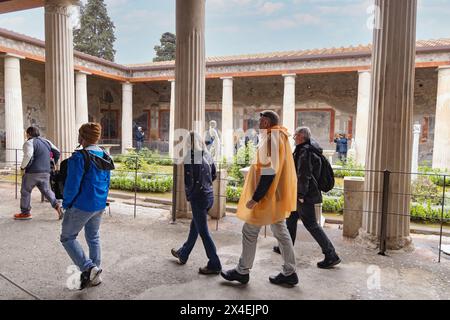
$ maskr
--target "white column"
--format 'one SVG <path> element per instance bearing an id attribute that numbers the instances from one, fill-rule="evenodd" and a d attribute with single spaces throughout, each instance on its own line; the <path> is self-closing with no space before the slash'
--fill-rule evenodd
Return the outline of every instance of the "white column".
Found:
<path id="1" fill-rule="evenodd" d="M 438 84 L 437 101 L 435 121 L 434 136 L 433 160 L 432 164 L 433 168 L 450 169 L 450 66 L 438 68 Z"/>
<path id="2" fill-rule="evenodd" d="M 68 157 L 77 145 L 77 129 L 75 126 L 75 110 L 73 44 L 73 39 L 71 23 L 69 17 L 69 6 L 77 2 L 74 0 L 45 0 L 45 53 L 46 57 L 45 70 L 46 103 L 48 118 L 48 126 L 47 135 L 58 148 L 63 152 L 62 158 Z"/>
<path id="3" fill-rule="evenodd" d="M 133 120 L 132 95 L 132 84 L 128 82 L 122 84 L 122 124 L 121 128 L 122 136 L 122 140 L 121 144 L 122 148 L 122 154 L 126 153 L 127 149 L 132 148 L 133 144 L 133 130 L 132 126 Z"/>
<path id="4" fill-rule="evenodd" d="M 87 86 L 87 72 L 77 71 L 75 75 L 76 79 L 75 83 L 76 91 L 76 100 L 75 98 L 76 106 L 76 127 L 77 131 L 81 126 L 83 124 L 88 122 L 88 109 Z"/>
<path id="5" fill-rule="evenodd" d="M 205 106 L 205 0 L 177 0 L 176 3 L 176 63 L 175 72 L 176 76 L 175 103 L 175 135 L 174 140 L 179 141 L 182 137 L 178 136 L 177 132 L 184 130 L 194 130 L 203 136 L 204 130 Z M 190 215 L 190 210 L 186 200 L 184 188 L 184 178 L 183 165 L 178 165 L 178 176 L 176 188 L 177 198 L 177 210 L 176 215 L 179 217 L 185 217 Z M 175 157 L 184 156 L 175 152 Z"/>
<path id="6" fill-rule="evenodd" d="M 295 131 L 295 82 L 296 74 L 283 74 L 284 80 L 284 86 L 283 107 L 282 116 L 283 122 L 283 126 L 287 128 L 288 132 L 293 135 Z M 294 143 L 292 139 L 290 141 Z"/>
<path id="7" fill-rule="evenodd" d="M 234 154 L 233 131 L 233 77 L 221 77 L 223 83 L 222 106 L 222 132 L 223 152 L 220 153 L 228 159 L 226 160 L 231 160 Z"/>
<path id="8" fill-rule="evenodd" d="M 413 127 L 413 138 L 412 159 L 411 172 L 413 173 L 417 173 L 418 171 L 419 145 L 419 141 L 421 129 L 421 125 L 419 123 L 415 123 Z M 417 176 L 418 175 L 412 175 L 411 178 L 416 180 Z"/>
<path id="9" fill-rule="evenodd" d="M 169 154 L 170 158 L 173 158 L 174 138 L 175 118 L 175 80 L 173 79 L 169 80 L 171 84 L 170 106 L 170 112 L 169 116 L 170 120 L 169 127 Z"/>
<path id="10" fill-rule="evenodd" d="M 374 34 L 372 62 L 372 83 L 369 119 L 367 154 L 365 169 L 370 170 L 376 170 L 381 172 L 370 172 L 366 174 L 365 191 L 371 191 L 364 194 L 363 236 L 377 243 L 379 239 L 381 227 L 382 192 L 383 180 L 382 171 L 386 169 L 392 172 L 408 172 L 411 167 L 412 143 L 412 121 L 414 94 L 416 17 L 417 0 L 376 0 L 375 5 L 380 11 L 380 28 L 374 30 Z M 397 249 L 407 246 L 411 243 L 410 230 L 410 198 L 411 176 L 407 174 L 392 174 L 389 187 L 389 197 L 387 213 L 386 245 L 388 249 Z"/>
<path id="11" fill-rule="evenodd" d="M 18 149 L 17 154 L 17 160 L 18 162 L 22 161 L 22 147 L 25 140 L 23 114 L 22 97 L 21 80 L 20 61 L 24 57 L 8 54 L 4 55 L 4 83 L 5 105 L 5 120 L 6 142 L 6 161 L 9 166 L 16 160 L 16 151 L 12 149 Z"/>
<path id="12" fill-rule="evenodd" d="M 356 150 L 356 163 L 361 165 L 365 165 L 367 141 L 368 128 L 369 114 L 370 96 L 371 84 L 371 76 L 370 71 L 359 71 L 358 87 L 357 110 L 356 118 L 355 135 L 355 146 L 351 146 Z"/>

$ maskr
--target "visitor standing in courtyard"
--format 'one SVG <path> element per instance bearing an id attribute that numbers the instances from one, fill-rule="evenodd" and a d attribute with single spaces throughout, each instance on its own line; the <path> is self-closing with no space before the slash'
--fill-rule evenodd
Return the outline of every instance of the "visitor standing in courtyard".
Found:
<path id="1" fill-rule="evenodd" d="M 255 258 L 257 241 L 261 226 L 270 225 L 272 231 L 279 244 L 284 264 L 281 271 L 278 275 L 268 277 L 271 283 L 280 285 L 285 284 L 293 286 L 298 283 L 298 277 L 296 271 L 296 264 L 292 241 L 287 228 L 285 220 L 296 207 L 297 187 L 297 181 L 294 162 L 291 153 L 291 149 L 288 139 L 289 135 L 286 128 L 279 126 L 279 115 L 273 111 L 267 110 L 260 114 L 259 128 L 262 130 L 260 143 L 258 147 L 257 164 L 252 164 L 246 177 L 241 197 L 238 205 L 237 216 L 245 222 L 242 231 L 242 242 L 243 248 L 237 268 L 221 273 L 222 277 L 229 281 L 237 281 L 245 285 L 249 280 L 249 274 Z"/>
<path id="2" fill-rule="evenodd" d="M 199 235 L 202 240 L 208 260 L 207 266 L 199 268 L 199 273 L 207 275 L 218 275 L 221 270 L 221 263 L 217 253 L 216 247 L 209 232 L 207 222 L 207 213 L 212 208 L 214 200 L 213 187 L 213 182 L 216 178 L 216 168 L 213 159 L 207 150 L 206 145 L 201 137 L 198 133 L 191 132 L 186 139 L 186 154 L 184 158 L 184 176 L 186 196 L 191 205 L 192 211 L 192 219 L 188 238 L 181 248 L 171 250 L 172 255 L 178 259 L 179 264 L 184 264 L 186 263 Z"/>
<path id="3" fill-rule="evenodd" d="M 343 163 L 345 163 L 347 159 L 348 145 L 348 139 L 347 139 L 345 134 L 342 134 L 338 135 L 334 140 L 334 141 L 336 144 L 336 151 L 338 154 L 339 160 Z"/>
<path id="4" fill-rule="evenodd" d="M 139 126 L 135 132 L 135 136 L 136 146 L 137 151 L 140 151 L 142 148 L 144 140 L 144 136 L 145 134 L 142 127 Z"/>
<path id="5" fill-rule="evenodd" d="M 87 123 L 80 126 L 78 140 L 83 149 L 75 151 L 68 160 L 67 173 L 64 190 L 63 206 L 65 210 L 60 240 L 71 259 L 81 272 L 80 281 L 80 290 L 89 285 L 95 286 L 101 283 L 100 275 L 101 255 L 100 236 L 99 232 L 102 216 L 105 209 L 110 180 L 110 171 L 114 169 L 113 161 L 107 153 L 97 145 L 102 130 L 99 123 Z M 85 236 L 89 249 L 89 256 L 85 255 L 84 251 L 77 239 L 78 234 L 84 228 Z"/>
<path id="6" fill-rule="evenodd" d="M 330 268 L 341 262 L 337 254 L 333 245 L 320 225 L 318 224 L 315 212 L 315 204 L 322 203 L 322 195 L 318 183 L 321 172 L 322 165 L 320 156 L 315 153 L 322 153 L 323 150 L 315 140 L 311 139 L 311 130 L 307 127 L 300 127 L 296 129 L 294 136 L 296 146 L 293 154 L 297 175 L 297 181 L 298 205 L 297 210 L 292 212 L 286 222 L 293 244 L 295 244 L 298 220 L 300 218 L 306 228 L 320 246 L 325 257 L 323 261 L 317 263 L 318 268 Z M 280 248 L 276 245 L 273 249 L 275 252 L 280 253 Z"/>
<path id="7" fill-rule="evenodd" d="M 62 216 L 62 209 L 60 204 L 55 197 L 55 195 L 50 186 L 51 156 L 56 165 L 60 157 L 60 152 L 56 146 L 48 140 L 41 137 L 39 128 L 32 126 L 26 129 L 27 140 L 23 146 L 23 159 L 20 168 L 24 173 L 22 178 L 21 191 L 21 197 L 20 204 L 21 212 L 14 215 L 14 219 L 19 220 L 28 220 L 32 218 L 31 213 L 31 194 L 34 187 L 38 187 L 40 191 L 56 211 L 60 220 Z"/>

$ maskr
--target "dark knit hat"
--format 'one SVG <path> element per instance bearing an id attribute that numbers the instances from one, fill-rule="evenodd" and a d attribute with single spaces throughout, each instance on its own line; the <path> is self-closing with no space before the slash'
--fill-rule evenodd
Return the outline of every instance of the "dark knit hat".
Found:
<path id="1" fill-rule="evenodd" d="M 83 140 L 84 139 L 88 144 L 93 144 L 97 143 L 100 138 L 102 130 L 101 124 L 93 122 L 89 122 L 91 123 L 86 123 L 81 126 L 79 130 L 79 134 Z"/>

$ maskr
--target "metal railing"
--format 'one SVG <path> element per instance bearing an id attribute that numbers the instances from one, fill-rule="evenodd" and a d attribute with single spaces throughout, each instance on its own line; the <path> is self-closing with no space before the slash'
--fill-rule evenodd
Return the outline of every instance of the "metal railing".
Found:
<path id="1" fill-rule="evenodd" d="M 438 221 L 440 225 L 438 262 L 441 261 L 443 230 L 444 225 L 450 223 L 450 211 L 446 206 L 450 197 L 446 192 L 450 179 L 450 175 L 446 173 L 408 172 L 396 172 L 385 170 L 370 170 L 346 168 L 340 168 L 360 176 L 370 174 L 379 181 L 380 190 L 373 189 L 366 186 L 364 190 L 345 190 L 338 185 L 332 190 L 340 192 L 346 191 L 351 192 L 359 192 L 379 198 L 379 210 L 353 210 L 364 215 L 373 214 L 378 215 L 379 227 L 379 255 L 386 255 L 389 223 L 389 216 L 406 217 L 412 218 L 410 212 L 398 212 L 389 208 L 389 198 L 394 196 L 404 200 L 420 196 L 434 203 L 431 211 L 440 213 Z M 157 180 L 161 178 L 172 177 L 172 188 L 168 190 L 172 192 L 171 223 L 176 223 L 177 200 L 182 192 L 175 187 L 180 179 L 184 179 L 179 169 L 179 165 L 172 164 L 170 173 L 158 171 L 158 167 L 151 168 L 153 164 L 164 163 L 167 167 L 176 160 L 164 155 L 155 154 L 148 156 L 136 154 L 120 155 L 122 161 L 116 173 L 113 173 L 112 180 L 121 175 L 127 180 L 132 180 L 132 191 L 134 195 L 133 214 L 136 219 L 137 212 L 137 196 L 141 189 L 139 183 L 145 180 Z M 442 190 L 439 195 L 433 194 L 401 193 L 392 191 L 392 182 L 402 178 L 406 175 L 417 177 L 422 176 L 442 180 Z M 14 160 L 4 164 L 10 167 L 10 172 L 14 175 L 15 187 L 15 197 L 18 198 L 19 174 L 19 154 L 21 150 L 11 149 L 14 153 Z M 216 162 L 219 187 L 224 181 L 228 185 L 236 185 L 236 179 L 231 177 L 222 177 L 221 170 L 228 170 L 230 165 L 222 162 Z M 215 195 L 215 199 L 227 201 L 227 195 L 219 190 L 219 194 Z M 216 223 L 216 230 L 218 230 L 221 215 L 219 213 Z M 73 152 L 62 152 L 62 154 L 66 159 Z M 348 211 L 353 211 L 345 207 L 345 202 L 343 210 Z M 150 166 L 150 170 L 146 169 L 143 164 Z M 266 228 L 263 234 L 267 235 Z M 440 203 L 440 209 L 437 208 Z"/>

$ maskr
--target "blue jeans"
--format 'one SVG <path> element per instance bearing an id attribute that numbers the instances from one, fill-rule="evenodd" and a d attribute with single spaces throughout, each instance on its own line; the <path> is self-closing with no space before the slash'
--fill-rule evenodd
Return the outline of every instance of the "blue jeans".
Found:
<path id="1" fill-rule="evenodd" d="M 101 254 L 99 230 L 101 221 L 101 217 L 104 210 L 92 212 L 86 212 L 73 207 L 66 210 L 62 224 L 62 230 L 60 240 L 66 251 L 74 263 L 83 272 L 94 266 L 99 267 L 101 262 Z M 87 258 L 80 244 L 76 239 L 83 226 L 85 230 L 85 236 L 89 249 L 89 258 Z"/>
<path id="2" fill-rule="evenodd" d="M 180 259 L 184 261 L 187 261 L 199 235 L 201 237 L 207 256 L 209 260 L 207 266 L 210 270 L 221 270 L 221 264 L 218 256 L 217 255 L 216 248 L 208 230 L 207 219 L 207 211 L 213 206 L 214 198 L 212 194 L 206 198 L 194 199 L 191 202 L 193 218 L 191 222 L 189 235 L 187 240 L 178 252 Z"/>

